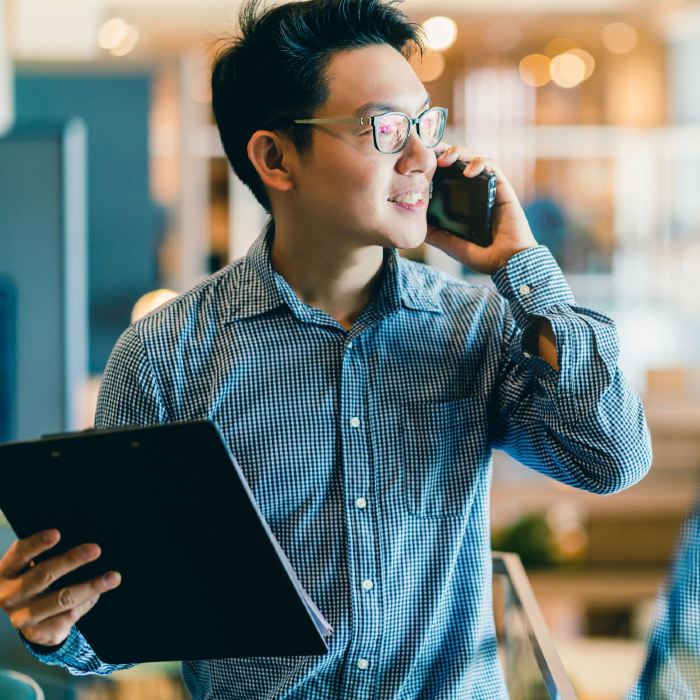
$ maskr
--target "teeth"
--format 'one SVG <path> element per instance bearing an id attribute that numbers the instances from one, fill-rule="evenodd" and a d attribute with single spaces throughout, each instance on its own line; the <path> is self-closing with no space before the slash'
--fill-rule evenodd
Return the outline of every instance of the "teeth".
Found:
<path id="1" fill-rule="evenodd" d="M 423 195 L 422 192 L 411 192 L 398 196 L 391 201 L 414 204 L 423 199 Z"/>

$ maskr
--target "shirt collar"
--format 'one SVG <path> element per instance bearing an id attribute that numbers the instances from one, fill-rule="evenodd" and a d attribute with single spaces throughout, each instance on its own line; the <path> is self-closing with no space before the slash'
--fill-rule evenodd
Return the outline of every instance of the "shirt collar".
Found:
<path id="1" fill-rule="evenodd" d="M 260 315 L 284 305 L 288 306 L 295 316 L 304 321 L 313 321 L 316 311 L 302 302 L 284 279 L 274 270 L 271 260 L 272 242 L 274 238 L 274 221 L 270 219 L 243 259 L 236 287 L 232 292 L 228 321 Z M 385 249 L 382 278 L 378 295 L 372 303 L 380 316 L 387 316 L 405 307 L 415 310 L 442 313 L 440 300 L 434 287 L 428 284 L 425 275 L 419 274 L 415 267 L 399 255 L 396 249 Z"/>

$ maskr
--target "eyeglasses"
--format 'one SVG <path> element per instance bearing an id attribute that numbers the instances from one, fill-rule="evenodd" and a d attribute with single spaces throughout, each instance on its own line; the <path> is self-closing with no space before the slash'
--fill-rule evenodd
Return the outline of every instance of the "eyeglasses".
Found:
<path id="1" fill-rule="evenodd" d="M 415 123 L 419 137 L 427 148 L 432 148 L 439 143 L 443 135 L 449 109 L 440 107 L 431 107 L 414 119 L 402 112 L 389 112 L 370 117 L 348 118 L 334 118 L 300 119 L 292 120 L 297 124 L 309 124 L 313 125 L 330 124 L 370 125 L 373 127 L 374 145 L 382 153 L 391 154 L 399 152 L 405 147 L 410 135 L 411 126 Z"/>

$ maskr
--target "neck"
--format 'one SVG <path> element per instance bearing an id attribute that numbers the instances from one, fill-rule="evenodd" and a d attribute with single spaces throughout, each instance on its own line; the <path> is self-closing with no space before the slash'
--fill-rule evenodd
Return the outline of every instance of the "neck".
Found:
<path id="1" fill-rule="evenodd" d="M 303 230 L 276 223 L 272 249 L 272 263 L 275 269 L 287 282 L 301 300 L 308 305 L 323 310 L 340 323 L 344 328 L 349 329 L 370 300 L 380 275 L 383 259 L 383 249 L 379 246 L 352 247 L 337 240 L 332 232 L 326 231 L 313 233 L 309 229 Z"/>

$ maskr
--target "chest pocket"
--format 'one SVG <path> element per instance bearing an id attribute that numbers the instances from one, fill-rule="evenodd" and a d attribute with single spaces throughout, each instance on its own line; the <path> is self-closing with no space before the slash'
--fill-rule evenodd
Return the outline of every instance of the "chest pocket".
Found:
<path id="1" fill-rule="evenodd" d="M 404 408 L 402 426 L 403 430 L 404 486 L 408 510 L 414 515 L 423 517 L 462 516 L 468 513 L 480 475 L 484 472 L 490 453 L 486 409 L 483 401 L 475 396 L 446 402 L 409 402 Z"/>

